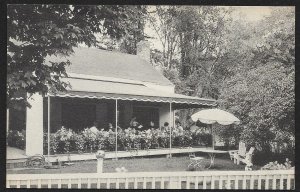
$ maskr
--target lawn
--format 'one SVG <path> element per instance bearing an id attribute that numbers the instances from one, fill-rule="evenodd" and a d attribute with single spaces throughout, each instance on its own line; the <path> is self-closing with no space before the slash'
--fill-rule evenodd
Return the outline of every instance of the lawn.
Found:
<path id="1" fill-rule="evenodd" d="M 124 167 L 130 172 L 158 172 L 181 171 L 188 171 L 188 164 L 191 162 L 186 154 L 184 155 L 178 155 L 171 158 L 166 158 L 165 156 L 155 157 L 133 158 L 124 158 L 116 160 L 108 159 L 110 160 L 104 160 L 103 172 L 115 172 L 116 167 Z M 97 164 L 96 160 L 92 160 L 88 161 L 84 161 L 74 162 L 76 164 L 69 166 L 64 166 L 59 169 L 39 169 L 7 170 L 7 173 L 12 174 L 32 174 L 71 173 L 95 173 Z M 212 171 L 221 170 L 244 170 L 245 165 L 236 165 L 230 160 L 228 156 L 223 156 L 215 159 L 215 164 L 212 168 L 208 169 Z M 204 158 L 202 162 L 208 168 L 210 160 L 207 156 L 203 155 Z M 254 169 L 258 169 L 258 167 L 254 167 Z"/>

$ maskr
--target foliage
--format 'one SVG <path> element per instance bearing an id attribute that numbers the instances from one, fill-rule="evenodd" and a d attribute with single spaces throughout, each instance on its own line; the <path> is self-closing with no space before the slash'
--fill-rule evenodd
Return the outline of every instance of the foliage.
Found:
<path id="1" fill-rule="evenodd" d="M 281 143 L 280 145 L 293 142 L 295 126 L 294 122 L 295 102 L 294 96 L 295 90 L 294 82 L 295 84 L 295 55 L 294 12 L 290 10 L 281 11 L 280 14 L 275 10 L 270 17 L 266 18 L 256 25 L 252 25 L 251 31 L 244 30 L 242 38 L 243 44 L 237 49 L 241 52 L 236 52 L 237 58 L 240 64 L 236 70 L 233 70 L 233 75 L 225 80 L 222 86 L 220 98 L 222 107 L 233 113 L 240 118 L 242 125 L 236 126 L 241 129 L 241 140 L 243 140 L 249 145 L 254 145 L 260 151 L 264 153 L 272 150 L 271 142 L 275 141 Z M 251 37 L 250 32 L 256 32 L 255 38 Z M 245 42 L 250 45 L 244 46 Z"/>
<path id="2" fill-rule="evenodd" d="M 97 131 L 92 131 L 92 129 L 87 128 L 85 129 L 81 132 L 81 133 L 83 137 L 83 139 L 85 143 L 85 148 L 91 150 L 89 151 L 93 151 L 96 147 L 96 144 L 98 143 L 96 143 L 98 132 L 99 131 L 95 132 Z"/>
<path id="3" fill-rule="evenodd" d="M 76 148 L 79 153 L 81 153 L 85 151 L 84 148 L 85 150 L 85 141 L 83 135 L 78 134 L 74 135 L 74 136 Z"/>
<path id="4" fill-rule="evenodd" d="M 71 129 L 67 129 L 64 127 L 63 127 L 60 129 L 54 134 L 55 140 L 56 141 L 58 142 L 57 149 L 58 152 L 65 151 L 63 152 L 69 153 L 70 151 L 71 141 L 74 135 L 74 133 Z"/>
<path id="5" fill-rule="evenodd" d="M 179 35 L 176 30 L 177 24 L 178 10 L 178 6 L 162 6 L 156 5 L 158 6 L 153 6 L 148 8 L 147 14 L 147 18 L 150 24 L 150 26 L 155 32 L 162 47 L 162 51 L 157 49 L 152 52 L 153 59 L 152 62 L 161 66 L 165 69 L 170 70 L 176 68 L 177 61 L 176 56 L 178 53 Z"/>
<path id="6" fill-rule="evenodd" d="M 232 75 L 229 66 L 224 64 L 228 55 L 227 51 L 231 42 L 227 42 L 225 37 L 229 33 L 230 9 L 224 9 L 220 7 L 204 6 L 155 6 L 153 10 L 149 9 L 150 15 L 150 23 L 156 34 L 158 34 L 162 49 L 152 51 L 151 56 L 153 65 L 160 64 L 163 69 L 163 73 L 175 86 L 175 92 L 187 95 L 218 99 L 219 94 L 220 84 L 226 77 Z M 182 125 L 186 125 L 188 120 L 188 116 L 195 112 L 194 110 L 181 110 L 180 114 L 182 121 Z"/>
<path id="7" fill-rule="evenodd" d="M 14 147 L 25 150 L 26 145 L 25 140 L 26 142 L 26 134 L 25 130 L 20 131 L 10 130 L 9 131 L 7 137 L 7 142 L 8 146 Z"/>
<path id="8" fill-rule="evenodd" d="M 45 58 L 52 55 L 67 56 L 73 52 L 73 48 L 78 46 L 78 44 L 84 44 L 88 46 L 97 46 L 96 34 L 108 35 L 113 38 L 118 39 L 128 34 L 136 33 L 131 22 L 138 19 L 137 14 L 142 14 L 139 10 L 135 10 L 136 6 L 116 5 L 102 5 L 94 6 L 47 4 L 36 4 L 34 5 L 8 5 L 7 10 L 7 38 L 8 44 L 7 48 L 8 52 L 7 57 L 8 66 L 7 71 L 7 98 L 8 104 L 13 106 L 17 103 L 11 102 L 17 95 L 19 91 L 26 92 L 30 94 L 39 93 L 43 95 L 51 91 L 63 91 L 70 85 L 66 82 L 62 81 L 63 76 L 67 78 L 66 67 L 71 64 L 68 60 L 64 62 L 50 61 L 45 63 Z M 23 96 L 22 104 L 30 105 L 26 100 L 26 96 Z"/>
<path id="9" fill-rule="evenodd" d="M 286 170 L 291 169 L 293 168 L 291 163 L 292 163 L 287 157 L 286 160 L 284 164 L 281 164 L 276 161 L 272 162 L 270 162 L 262 167 L 261 170 Z"/>
<path id="10" fill-rule="evenodd" d="M 51 154 L 55 153 L 86 152 L 94 152 L 98 150 L 113 151 L 115 150 L 116 134 L 112 131 L 97 130 L 96 128 L 87 128 L 80 132 L 76 133 L 70 129 L 62 128 L 57 131 L 58 132 L 50 134 L 50 140 Z M 163 131 L 158 130 L 160 129 L 151 129 L 140 131 L 129 128 L 118 132 L 118 150 L 123 151 L 130 150 L 134 148 L 139 144 L 141 148 L 139 149 L 145 150 L 157 148 L 165 148 L 169 147 L 170 138 L 169 136 L 169 132 Z M 207 133 L 198 132 L 194 133 L 188 130 L 179 131 L 174 129 L 172 133 L 172 147 L 189 147 L 194 145 L 201 146 L 206 146 L 211 145 L 211 135 Z M 44 150 L 47 151 L 47 134 L 45 134 L 44 145 Z"/>
<path id="11" fill-rule="evenodd" d="M 236 115 L 243 124 L 220 130 L 220 135 L 227 144 L 237 145 L 240 140 L 244 140 L 249 145 L 253 145 L 260 151 L 266 152 L 272 149 L 271 142 L 276 141 L 281 145 L 294 142 L 294 131 L 295 127 L 294 120 L 295 102 L 294 95 L 295 89 L 294 85 L 295 79 L 295 13 L 293 8 L 271 8 L 271 15 L 257 22 L 250 22 L 242 18 L 231 18 L 231 10 L 217 7 L 165 6 L 155 6 L 150 14 L 158 15 L 155 18 L 150 18 L 150 22 L 155 31 L 159 36 L 159 40 L 163 46 L 162 50 L 154 50 L 151 55 L 153 64 L 159 64 L 163 66 L 163 74 L 174 83 L 176 92 L 187 95 L 219 99 L 222 108 Z M 179 113 L 184 125 L 188 124 L 188 116 L 195 112 L 194 110 L 186 110 Z M 179 42 L 174 53 L 170 52 L 169 45 L 174 45 L 174 37 L 179 37 Z M 172 55 L 174 62 L 171 62 L 167 55 Z"/>

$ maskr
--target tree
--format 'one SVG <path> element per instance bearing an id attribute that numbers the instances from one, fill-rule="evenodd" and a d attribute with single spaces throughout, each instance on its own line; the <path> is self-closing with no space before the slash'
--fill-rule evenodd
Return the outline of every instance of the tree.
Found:
<path id="1" fill-rule="evenodd" d="M 150 26 L 155 32 L 158 37 L 158 39 L 162 46 L 162 50 L 160 51 L 162 56 L 160 62 L 161 66 L 169 70 L 176 68 L 176 62 L 174 62 L 178 53 L 178 45 L 179 35 L 177 31 L 176 30 L 177 25 L 178 13 L 179 6 L 154 6 L 152 7 L 148 7 L 148 9 L 147 13 L 148 17 L 147 18 L 150 24 Z"/>
<path id="2" fill-rule="evenodd" d="M 294 15 L 292 10 L 283 12 L 276 10 L 272 12 L 271 16 L 266 18 L 255 26 L 253 26 L 259 38 L 255 41 L 255 46 L 250 47 L 251 52 L 243 53 L 245 59 L 240 61 L 245 64 L 239 71 L 235 71 L 234 75 L 223 82 L 221 93 L 221 98 L 224 108 L 231 111 L 239 117 L 243 123 L 241 127 L 241 138 L 250 145 L 254 145 L 261 150 L 270 151 L 272 142 L 276 140 L 280 144 L 291 144 L 294 139 L 294 132 L 295 126 L 294 122 L 295 102 L 294 95 L 295 69 L 294 48 L 295 44 L 294 23 Z M 276 18 L 280 15 L 280 19 Z"/>
<path id="3" fill-rule="evenodd" d="M 130 30 L 130 22 L 137 17 L 135 14 L 140 12 L 135 10 L 135 6 L 126 6 L 106 5 L 92 6 L 70 5 L 8 5 L 7 21 L 8 33 L 7 38 L 8 46 L 7 48 L 8 52 L 7 59 L 8 63 L 7 92 L 7 96 L 8 106 L 16 102 L 13 102 L 20 92 L 32 94 L 37 93 L 44 95 L 50 91 L 64 91 L 68 84 L 61 80 L 62 77 L 67 77 L 66 66 L 71 64 L 69 61 L 65 62 L 55 62 L 45 63 L 45 56 L 58 55 L 68 56 L 73 52 L 73 48 L 82 43 L 88 46 L 97 46 L 95 34 L 100 33 L 118 39 L 126 35 Z M 18 103 L 28 105 L 26 98 L 23 94 L 22 100 Z"/>
<path id="4" fill-rule="evenodd" d="M 224 78 L 224 76 L 229 75 L 228 67 L 222 63 L 222 59 L 225 55 L 227 49 L 224 45 L 225 40 L 224 36 L 227 32 L 226 23 L 230 21 L 228 15 L 231 10 L 218 7 L 206 6 L 155 6 L 150 14 L 155 14 L 150 18 L 150 22 L 155 31 L 162 46 L 162 51 L 155 50 L 151 56 L 155 63 L 160 63 L 165 68 L 164 72 L 171 81 L 175 79 L 168 76 L 177 70 L 178 79 L 182 83 L 176 83 L 175 91 L 186 95 L 213 98 L 217 99 L 219 94 L 219 84 Z M 181 118 L 186 119 L 190 115 L 196 111 L 188 109 L 188 112 L 182 110 Z"/>

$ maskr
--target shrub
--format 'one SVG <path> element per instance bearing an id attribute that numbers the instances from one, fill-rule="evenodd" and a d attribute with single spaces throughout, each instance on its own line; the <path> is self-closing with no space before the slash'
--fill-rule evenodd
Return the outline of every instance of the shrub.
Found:
<path id="1" fill-rule="evenodd" d="M 22 131 L 10 130 L 8 133 L 7 138 L 7 142 L 9 146 L 14 147 L 21 149 L 23 149 L 24 151 L 26 144 L 26 133 L 24 129 Z"/>
<path id="2" fill-rule="evenodd" d="M 98 131 L 93 131 L 89 128 L 87 128 L 83 130 L 81 134 L 83 135 L 83 138 L 85 142 L 85 149 L 90 151 L 90 152 L 94 151 L 97 145 L 96 139 L 98 135 Z"/>
<path id="3" fill-rule="evenodd" d="M 94 128 L 85 128 L 82 132 L 76 133 L 70 129 L 62 128 L 55 133 L 51 134 L 51 139 L 50 143 L 51 147 L 51 153 L 68 153 L 74 151 L 76 151 L 80 153 L 85 152 L 93 152 L 100 149 L 107 151 L 115 151 L 116 136 L 114 131 L 100 131 Z M 169 137 L 169 132 L 165 131 L 161 131 L 158 129 L 150 129 L 142 131 L 138 131 L 129 128 L 118 132 L 118 150 L 129 150 L 136 146 L 140 144 L 142 149 L 147 149 L 161 147 L 165 148 L 169 147 L 170 138 Z M 199 133 L 193 135 L 191 131 L 186 130 L 184 131 L 172 131 L 172 146 L 181 147 L 186 147 L 191 146 L 196 143 L 198 145 L 206 145 L 210 144 L 211 140 L 211 134 Z M 44 149 L 47 149 L 47 145 L 45 144 Z M 45 140 L 47 144 L 47 137 Z"/>
<path id="4" fill-rule="evenodd" d="M 79 134 L 74 134 L 73 136 L 75 143 L 75 149 L 80 153 L 84 152 L 85 146 L 85 141 L 83 135 Z"/>
<path id="5" fill-rule="evenodd" d="M 286 160 L 284 164 L 281 164 L 276 161 L 272 162 L 270 162 L 261 168 L 261 170 L 286 170 L 291 169 L 293 168 L 291 163 L 292 163 L 287 157 Z"/>
<path id="6" fill-rule="evenodd" d="M 50 153 L 52 153 L 56 154 L 58 151 L 59 142 L 56 135 L 54 134 L 50 134 Z"/>

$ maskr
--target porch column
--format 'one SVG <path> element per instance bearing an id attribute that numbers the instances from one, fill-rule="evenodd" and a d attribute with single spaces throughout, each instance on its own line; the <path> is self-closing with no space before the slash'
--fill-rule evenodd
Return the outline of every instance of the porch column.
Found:
<path id="1" fill-rule="evenodd" d="M 9 111 L 10 113 L 9 108 L 7 108 L 7 125 L 6 123 L 7 134 L 8 136 L 9 128 Z"/>
<path id="2" fill-rule="evenodd" d="M 44 154 L 43 153 L 43 98 L 40 94 L 35 94 L 28 100 L 29 104 L 30 102 L 31 108 L 26 107 L 26 155 Z"/>
<path id="3" fill-rule="evenodd" d="M 118 101 L 116 98 L 116 104 L 115 102 L 116 112 L 115 113 L 116 117 L 115 115 L 116 125 L 115 132 L 116 136 L 116 140 L 115 143 L 116 141 L 115 152 L 115 158 L 118 159 L 117 154 L 117 137 L 118 123 Z"/>
<path id="4" fill-rule="evenodd" d="M 170 126 L 174 123 L 171 124 L 172 120 L 172 105 L 170 101 L 170 108 L 169 115 L 170 113 L 169 120 L 170 118 L 169 122 L 170 128 L 169 126 L 170 130 L 170 136 L 169 140 L 170 144 L 170 153 L 169 157 L 171 158 L 172 154 L 171 150 L 172 140 L 172 127 Z"/>
<path id="5" fill-rule="evenodd" d="M 48 158 L 50 155 L 50 111 L 51 113 L 50 106 L 51 106 L 50 103 L 50 96 L 48 96 L 48 127 L 47 125 L 48 132 L 48 136 L 47 134 L 48 140 L 47 146 L 48 150 Z"/>

